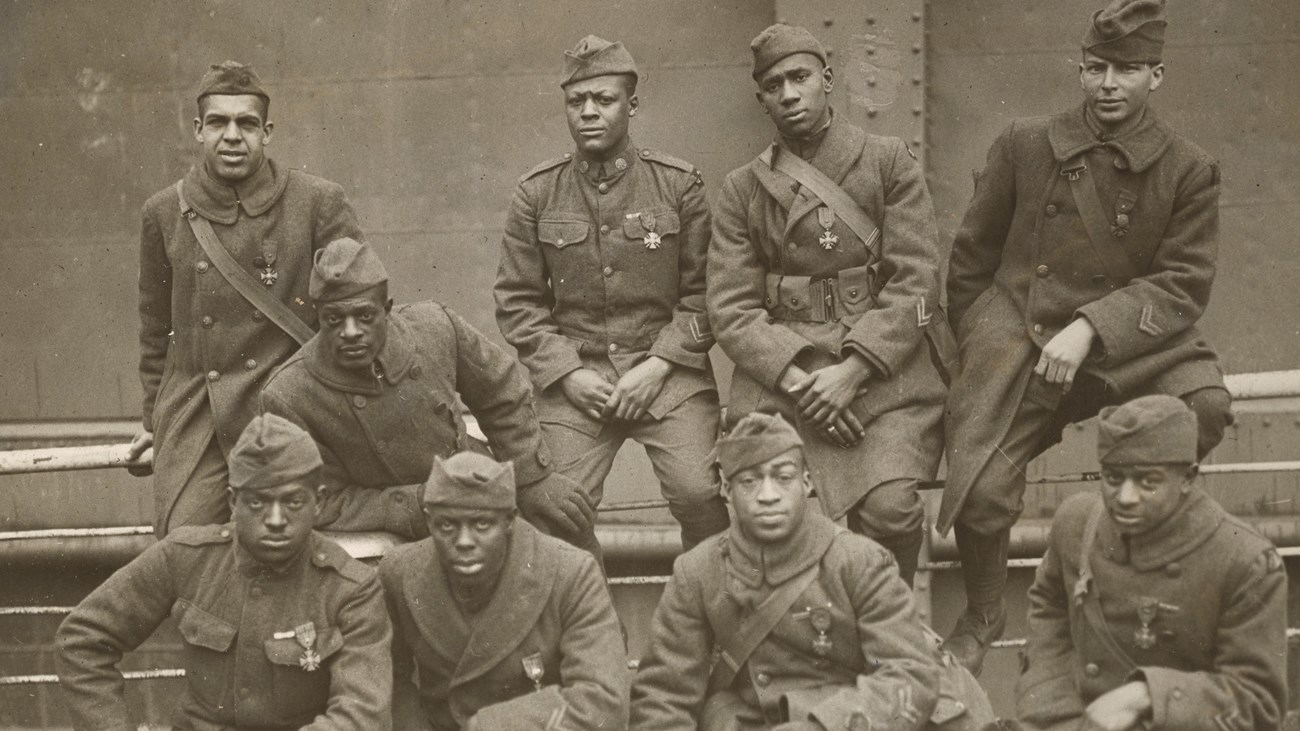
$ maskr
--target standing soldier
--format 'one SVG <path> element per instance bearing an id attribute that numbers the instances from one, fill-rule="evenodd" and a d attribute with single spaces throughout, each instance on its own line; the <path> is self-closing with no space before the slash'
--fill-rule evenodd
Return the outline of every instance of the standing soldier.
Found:
<path id="1" fill-rule="evenodd" d="M 728 175 L 716 207 L 708 270 L 708 310 L 720 344 L 736 365 L 727 412 L 741 416 L 753 410 L 778 409 L 796 424 L 805 443 L 810 472 L 824 511 L 834 519 L 846 514 L 850 530 L 874 538 L 894 554 L 905 582 L 912 582 L 925 518 L 916 484 L 934 478 L 941 455 L 944 385 L 926 342 L 927 328 L 941 334 L 947 328 L 938 312 L 940 260 L 935 219 L 922 171 L 902 140 L 869 135 L 835 113 L 829 102 L 834 77 L 821 44 L 805 29 L 777 24 L 763 31 L 751 43 L 758 100 L 777 128 L 778 140 L 755 160 Z"/>
<path id="2" fill-rule="evenodd" d="M 496 456 L 513 462 L 519 484 L 520 509 L 529 521 L 571 533 L 588 528 L 595 515 L 581 486 L 551 470 L 551 456 L 540 435 L 527 376 L 519 363 L 444 305 L 430 301 L 392 308 L 384 265 L 368 245 L 341 238 L 317 252 L 310 279 L 310 295 L 321 325 L 321 331 L 269 378 L 261 393 L 263 410 L 279 414 L 304 427 L 316 441 L 324 460 L 325 495 L 317 526 L 340 531 L 385 530 L 411 540 L 429 535 L 419 507 L 419 493 L 436 456 L 447 457 L 470 446 L 458 405 L 462 399 L 476 417 Z"/>
<path id="3" fill-rule="evenodd" d="M 1165 393 L 1183 398 L 1199 417 L 1198 457 L 1218 444 L 1231 417 L 1230 400 L 1215 353 L 1194 325 L 1208 303 L 1217 254 L 1219 165 L 1160 120 L 1146 102 L 1164 78 L 1161 54 L 1166 23 L 1163 0 L 1116 0 L 1095 14 L 1084 37 L 1079 75 L 1085 98 L 1081 105 L 1058 115 L 1014 121 L 994 143 L 954 243 L 948 281 L 948 297 L 967 366 L 950 393 L 947 427 L 948 473 L 938 527 L 943 534 L 955 526 L 968 604 L 946 644 L 956 657 L 977 673 L 989 644 L 1005 629 L 1004 592 L 1009 531 L 1023 510 L 1024 472 L 1030 460 L 1059 440 L 1064 425 L 1091 417 L 1102 407 L 1142 394 Z"/>
<path id="4" fill-rule="evenodd" d="M 1042 731 L 1072 729 L 1213 731 L 1280 728 L 1287 705 L 1286 665 L 1287 577 L 1281 558 L 1271 544 L 1242 521 L 1228 514 L 1196 484 L 1199 435 L 1196 416 L 1179 398 L 1155 394 L 1102 410 L 1097 445 L 1103 478 L 1101 494 L 1076 495 L 1062 504 L 1054 517 L 1049 546 L 1029 593 L 1031 634 L 1017 701 L 1022 726 Z"/>
<path id="5" fill-rule="evenodd" d="M 521 179 L 509 211 L 495 291 L 498 324 L 533 376 L 543 432 L 556 455 L 558 470 L 585 486 L 599 505 L 604 480 L 622 443 L 629 438 L 644 444 L 687 548 L 725 528 L 729 519 L 708 461 L 719 427 L 718 398 L 707 354 L 714 341 L 704 310 L 705 262 L 710 228 L 700 173 L 692 165 L 657 151 L 636 148 L 628 137 L 629 122 L 638 109 L 636 65 L 622 44 L 588 36 L 566 55 L 563 88 L 569 129 L 578 149 L 536 167 Z M 571 540 L 599 554 L 594 532 L 589 529 Z"/>
<path id="6" fill-rule="evenodd" d="M 170 614 L 181 634 L 186 689 L 173 718 L 176 729 L 291 728 L 307 731 L 382 730 L 390 728 L 391 674 L 391 630 L 377 573 L 312 531 L 322 461 L 309 435 L 277 415 L 254 417 L 230 453 L 228 493 L 234 524 L 183 527 L 155 544 L 93 592 L 65 619 L 57 634 L 58 671 L 75 729 L 130 728 L 119 661 L 146 640 Z"/>
<path id="7" fill-rule="evenodd" d="M 591 555 L 518 521 L 513 468 L 469 451 L 434 463 L 422 500 L 430 538 L 396 548 L 381 563 L 380 574 L 395 630 L 393 654 L 395 728 L 437 731 L 552 731 L 560 729 L 627 729 L 629 677 L 622 635 L 601 570 Z"/>
<path id="8" fill-rule="evenodd" d="M 313 251 L 342 236 L 361 238 L 355 214 L 338 185 L 298 171 L 281 168 L 265 155 L 274 128 L 268 117 L 270 99 L 251 67 L 229 61 L 211 67 L 200 83 L 194 133 L 204 157 L 182 180 L 151 197 L 144 206 L 139 275 L 140 373 L 144 390 L 143 431 L 132 441 L 132 460 L 154 445 L 155 531 L 161 536 L 180 525 L 220 523 L 230 516 L 224 496 L 227 472 L 226 457 L 256 409 L 256 395 L 264 377 L 308 339 L 317 320 L 306 296 Z"/>

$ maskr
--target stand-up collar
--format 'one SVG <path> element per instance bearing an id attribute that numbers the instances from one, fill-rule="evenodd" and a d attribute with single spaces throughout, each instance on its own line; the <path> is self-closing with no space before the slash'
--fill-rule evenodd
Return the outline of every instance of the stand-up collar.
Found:
<path id="1" fill-rule="evenodd" d="M 784 541 L 774 544 L 764 544 L 753 541 L 745 535 L 738 524 L 734 522 L 729 530 L 727 543 L 729 572 L 745 585 L 756 588 L 765 584 L 775 586 L 783 583 L 821 560 L 838 530 L 834 523 L 823 515 L 808 513 L 800 526 Z"/>
<path id="2" fill-rule="evenodd" d="M 384 382 L 394 386 L 405 378 L 415 358 L 415 347 L 405 316 L 395 310 L 389 313 L 386 343 L 376 360 L 381 376 L 376 373 L 344 368 L 338 365 L 329 351 L 327 339 L 321 334 L 315 335 L 302 349 L 304 361 L 309 372 L 321 383 L 336 390 L 373 396 L 382 392 Z"/>
<path id="3" fill-rule="evenodd" d="M 232 522 L 224 526 L 231 532 L 235 555 L 235 564 L 240 574 L 249 578 L 257 578 L 270 579 L 295 575 L 300 572 L 311 552 L 312 537 L 304 542 L 295 556 L 279 566 L 274 566 L 261 562 L 245 549 L 236 536 L 234 523 Z"/>
<path id="4" fill-rule="evenodd" d="M 1175 512 L 1164 521 L 1147 532 L 1132 536 L 1125 536 L 1119 532 L 1114 522 L 1105 517 L 1100 521 L 1097 539 L 1105 557 L 1117 563 L 1129 563 L 1141 572 L 1159 568 L 1188 554 L 1208 540 L 1225 518 L 1224 510 L 1200 489 L 1195 487 Z"/>
<path id="5" fill-rule="evenodd" d="M 574 153 L 574 169 L 585 179 L 594 185 L 602 183 L 612 185 L 636 164 L 639 155 L 636 147 L 629 138 L 624 147 L 618 154 L 611 158 L 602 162 L 586 154 L 580 148 Z"/>
<path id="6" fill-rule="evenodd" d="M 829 131 L 836 123 L 836 115 L 833 107 L 828 107 L 828 114 L 826 122 L 817 130 L 805 137 L 800 138 L 779 136 L 779 144 L 798 155 L 805 160 L 811 160 L 818 152 Z"/>
<path id="7" fill-rule="evenodd" d="M 1124 159 L 1130 169 L 1140 173 L 1152 165 L 1168 148 L 1172 142 L 1171 132 L 1149 107 L 1144 109 L 1142 118 L 1134 126 L 1115 137 L 1090 124 L 1085 106 L 1081 105 L 1075 109 L 1058 115 L 1051 119 L 1048 135 L 1057 162 L 1065 162 L 1094 148 L 1105 147 L 1116 150 Z"/>
<path id="8" fill-rule="evenodd" d="M 263 214 L 277 202 L 286 188 L 289 176 L 278 168 L 272 160 L 267 158 L 259 169 L 248 179 L 233 187 L 218 181 L 210 175 L 203 164 L 193 166 L 184 178 L 184 192 L 188 202 L 199 214 L 212 221 L 228 225 L 237 222 L 241 206 L 246 215 L 255 217 Z"/>

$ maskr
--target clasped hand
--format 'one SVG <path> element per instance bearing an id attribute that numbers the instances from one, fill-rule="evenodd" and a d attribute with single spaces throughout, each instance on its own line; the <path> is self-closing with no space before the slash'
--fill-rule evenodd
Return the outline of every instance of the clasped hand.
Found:
<path id="1" fill-rule="evenodd" d="M 831 441 L 842 447 L 851 447 L 861 442 L 865 435 L 865 430 L 859 419 L 849 408 L 871 375 L 871 365 L 862 355 L 853 354 L 842 362 L 809 372 L 796 365 L 789 366 L 781 379 L 780 388 L 796 400 L 796 406 L 806 423 L 823 431 Z"/>
<path id="2" fill-rule="evenodd" d="M 571 403 L 592 419 L 600 421 L 641 419 L 662 390 L 672 369 L 672 363 L 657 356 L 650 356 L 626 372 L 614 385 L 595 372 L 584 367 L 571 372 L 560 381 L 562 391 Z"/>

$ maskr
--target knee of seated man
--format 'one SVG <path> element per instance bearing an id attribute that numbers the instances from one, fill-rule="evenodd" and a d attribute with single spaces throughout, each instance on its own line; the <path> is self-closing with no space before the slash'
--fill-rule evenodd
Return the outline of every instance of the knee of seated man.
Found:
<path id="1" fill-rule="evenodd" d="M 871 536 L 897 536 L 915 531 L 922 525 L 924 518 L 924 507 L 916 488 L 916 481 L 903 479 L 887 481 L 872 489 L 856 507 L 858 517 Z"/>
<path id="2" fill-rule="evenodd" d="M 1219 444 L 1223 437 L 1226 427 L 1234 421 L 1229 393 L 1224 389 L 1216 387 L 1209 387 L 1196 390 L 1182 397 L 1190 409 L 1196 413 L 1198 426 L 1198 443 L 1197 448 L 1198 458 L 1202 459 Z"/>

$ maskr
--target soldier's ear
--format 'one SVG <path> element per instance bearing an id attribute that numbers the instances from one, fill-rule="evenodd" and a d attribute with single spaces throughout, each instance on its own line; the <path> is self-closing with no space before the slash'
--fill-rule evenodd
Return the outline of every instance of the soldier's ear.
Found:
<path id="1" fill-rule="evenodd" d="M 270 144 L 273 131 L 273 122 L 267 121 L 263 126 L 263 138 L 262 143 L 263 145 Z"/>
<path id="2" fill-rule="evenodd" d="M 630 96 L 629 101 L 629 116 L 634 116 L 636 112 L 639 108 L 639 98 L 635 93 Z"/>
<path id="3" fill-rule="evenodd" d="M 812 483 L 810 471 L 805 468 L 803 472 L 803 477 L 804 485 L 803 492 L 805 497 L 811 497 L 812 491 Z"/>
<path id="4" fill-rule="evenodd" d="M 1151 70 L 1152 76 L 1149 88 L 1149 92 L 1153 92 L 1162 84 L 1164 72 L 1164 67 L 1163 63 L 1158 63 L 1151 66 Z"/>
<path id="5" fill-rule="evenodd" d="M 394 299 L 388 297 L 385 303 L 384 309 L 386 313 L 390 313 L 394 303 Z"/>
<path id="6" fill-rule="evenodd" d="M 201 133 L 202 129 L 202 121 L 200 117 L 195 117 L 193 120 L 194 135 L 197 142 L 202 142 L 202 137 Z"/>
<path id="7" fill-rule="evenodd" d="M 226 487 L 228 502 L 233 513 L 234 508 L 235 510 L 237 499 L 237 493 L 232 487 L 228 486 Z"/>
<path id="8" fill-rule="evenodd" d="M 832 91 L 834 83 L 834 77 L 833 68 L 828 65 L 822 69 L 822 85 L 824 92 L 828 94 Z"/>

